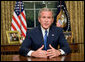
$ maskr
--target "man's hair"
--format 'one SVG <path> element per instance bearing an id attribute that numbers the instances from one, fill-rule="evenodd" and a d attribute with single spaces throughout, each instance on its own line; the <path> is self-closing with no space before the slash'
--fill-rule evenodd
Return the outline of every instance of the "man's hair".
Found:
<path id="1" fill-rule="evenodd" d="M 51 11 L 52 13 L 52 17 L 54 17 L 53 11 L 51 9 L 47 8 L 44 8 L 40 9 L 40 10 L 38 14 L 38 18 L 39 17 L 42 15 L 40 13 L 43 11 Z"/>

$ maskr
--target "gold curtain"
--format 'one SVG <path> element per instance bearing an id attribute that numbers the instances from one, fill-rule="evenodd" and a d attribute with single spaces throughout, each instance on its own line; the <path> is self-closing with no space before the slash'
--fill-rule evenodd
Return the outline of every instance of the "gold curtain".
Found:
<path id="1" fill-rule="evenodd" d="M 77 43 L 84 43 L 84 1 L 65 1 L 66 3 L 67 9 L 69 13 L 70 17 L 71 28 L 73 33 L 74 42 Z M 11 22 L 14 9 L 15 1 L 1 1 L 1 44 L 7 44 L 8 42 L 7 43 L 6 31 L 11 29 Z"/>
<path id="2" fill-rule="evenodd" d="M 73 33 L 74 42 L 77 43 L 84 43 L 84 1 L 66 1 L 67 10 L 68 10 L 70 17 L 71 28 Z"/>
<path id="3" fill-rule="evenodd" d="M 1 1 L 1 44 L 7 44 L 8 43 L 7 40 L 6 31 L 10 30 L 11 28 L 11 22 L 14 9 L 15 1 Z"/>

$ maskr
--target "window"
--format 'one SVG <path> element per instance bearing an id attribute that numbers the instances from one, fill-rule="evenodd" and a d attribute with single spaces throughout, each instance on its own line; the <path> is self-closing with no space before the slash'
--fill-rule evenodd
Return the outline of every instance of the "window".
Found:
<path id="1" fill-rule="evenodd" d="M 59 1 L 23 1 L 24 3 L 24 8 L 26 15 L 27 24 L 27 28 L 30 29 L 36 27 L 38 24 L 39 26 L 38 17 L 38 13 L 41 8 L 46 7 L 52 9 L 54 13 L 54 23 L 55 25 L 57 11 L 57 6 L 59 3 Z"/>

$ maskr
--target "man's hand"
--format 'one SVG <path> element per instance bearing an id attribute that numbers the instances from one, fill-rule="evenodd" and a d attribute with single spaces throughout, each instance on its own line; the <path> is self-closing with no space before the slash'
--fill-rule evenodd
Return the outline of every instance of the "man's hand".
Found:
<path id="1" fill-rule="evenodd" d="M 42 50 L 44 46 L 43 44 L 42 47 L 32 53 L 31 56 L 36 57 L 43 58 L 47 58 L 47 54 L 46 56 L 47 52 L 48 51 Z"/>
<path id="2" fill-rule="evenodd" d="M 48 49 L 47 52 L 47 57 L 48 55 L 50 59 L 51 58 L 59 56 L 61 54 L 59 50 L 54 49 L 51 45 L 48 46 L 52 49 Z"/>

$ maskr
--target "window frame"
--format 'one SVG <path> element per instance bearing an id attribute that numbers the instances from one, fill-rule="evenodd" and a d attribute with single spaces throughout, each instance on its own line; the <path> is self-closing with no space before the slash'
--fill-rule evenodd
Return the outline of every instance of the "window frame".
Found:
<path id="1" fill-rule="evenodd" d="M 33 9 L 27 8 L 25 9 L 24 7 L 25 12 L 27 10 L 33 10 L 34 12 L 34 26 L 32 27 L 27 27 L 27 29 L 31 29 L 37 26 L 36 23 L 37 25 L 37 21 L 36 18 L 37 20 L 36 15 L 36 10 L 40 10 L 42 8 L 36 9 L 35 5 L 36 7 L 35 3 L 39 2 L 37 3 L 41 2 L 45 2 L 46 4 L 45 8 L 46 6 L 48 8 L 47 3 L 49 2 L 53 2 L 51 3 L 56 2 L 58 1 L 55 1 L 23 1 L 24 5 L 25 3 L 26 2 L 26 3 L 29 2 L 27 3 L 33 2 L 34 8 Z M 48 9 L 56 10 L 58 9 L 56 8 L 50 8 Z M 27 20 L 27 19 L 26 18 L 26 20 Z"/>

